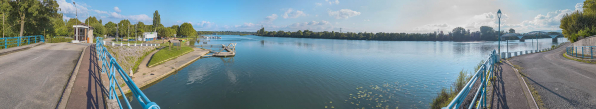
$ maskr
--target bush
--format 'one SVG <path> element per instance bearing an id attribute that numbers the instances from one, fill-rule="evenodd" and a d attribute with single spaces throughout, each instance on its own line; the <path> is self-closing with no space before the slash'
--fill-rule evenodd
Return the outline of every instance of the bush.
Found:
<path id="1" fill-rule="evenodd" d="M 453 84 L 449 89 L 445 88 L 441 89 L 441 92 L 438 93 L 437 97 L 435 97 L 432 101 L 431 105 L 431 109 L 441 109 L 442 107 L 446 107 L 463 88 L 467 83 L 467 82 L 474 76 L 469 74 L 472 74 L 468 72 L 461 70 L 463 71 L 460 71 L 458 76 L 456 80 Z M 474 72 L 479 70 L 481 66 L 484 62 L 484 60 L 478 64 L 474 70 Z M 452 88 L 455 87 L 455 89 Z"/>
<path id="2" fill-rule="evenodd" d="M 69 37 L 52 37 L 54 38 L 49 38 L 49 40 L 46 40 L 46 42 L 51 43 L 55 43 L 68 42 L 72 42 L 73 39 Z"/>

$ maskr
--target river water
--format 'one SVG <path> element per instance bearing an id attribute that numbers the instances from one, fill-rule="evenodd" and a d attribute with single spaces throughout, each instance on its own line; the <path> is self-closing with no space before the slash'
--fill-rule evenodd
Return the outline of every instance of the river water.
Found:
<path id="1" fill-rule="evenodd" d="M 189 108 L 224 109 L 277 109 L 346 108 L 376 108 L 380 107 L 397 108 L 427 108 L 441 88 L 449 88 L 461 70 L 472 72 L 473 68 L 493 50 L 497 48 L 498 43 L 493 41 L 488 42 L 412 41 L 380 41 L 292 38 L 265 37 L 253 36 L 221 35 L 223 39 L 211 40 L 207 44 L 218 44 L 237 43 L 237 56 L 225 58 L 209 57 L 198 60 L 185 68 L 155 84 L 143 90 L 149 99 L 158 104 L 162 108 L 184 109 Z M 524 42 L 509 40 L 509 51 L 531 50 L 536 49 L 536 43 L 529 39 Z M 540 48 L 547 48 L 556 43 L 552 43 L 550 38 L 538 40 Z M 502 42 L 501 51 L 506 51 L 506 42 Z M 132 101 L 133 107 L 140 108 L 137 101 Z M 559 43 L 568 40 L 560 38 Z"/>

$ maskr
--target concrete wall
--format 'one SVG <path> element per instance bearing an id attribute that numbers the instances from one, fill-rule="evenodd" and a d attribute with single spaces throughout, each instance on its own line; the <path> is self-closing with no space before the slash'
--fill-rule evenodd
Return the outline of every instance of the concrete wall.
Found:
<path id="1" fill-rule="evenodd" d="M 591 36 L 577 41 L 572 44 L 571 46 L 573 46 L 573 53 L 582 54 L 582 49 L 584 54 L 588 56 L 592 55 L 596 55 L 596 35 L 595 36 Z M 579 46 L 595 46 L 595 47 L 590 48 L 592 49 L 591 51 L 589 47 L 584 47 L 583 49 Z M 575 48 L 576 47 L 578 48 Z M 591 52 L 593 53 L 590 53 Z"/>

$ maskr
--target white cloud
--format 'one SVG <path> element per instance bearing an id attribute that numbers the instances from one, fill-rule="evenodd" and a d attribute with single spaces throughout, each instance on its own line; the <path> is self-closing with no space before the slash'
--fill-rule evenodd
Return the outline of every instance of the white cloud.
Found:
<path id="1" fill-rule="evenodd" d="M 448 33 L 447 32 L 452 30 L 456 26 L 452 26 L 447 24 L 428 24 L 426 25 L 422 25 L 424 26 L 417 27 L 413 29 L 413 32 L 431 32 L 439 30 L 439 31 L 443 31 L 444 33 Z"/>
<path id="2" fill-rule="evenodd" d="M 298 10 L 294 10 L 291 8 L 289 9 L 284 13 L 283 18 L 296 18 L 302 16 L 306 16 L 306 14 L 302 11 Z"/>
<path id="3" fill-rule="evenodd" d="M 71 3 L 67 2 L 64 0 L 57 0 L 57 2 L 59 6 L 60 9 L 59 12 L 64 14 L 63 18 L 65 19 L 68 18 L 74 18 L 76 15 L 77 14 L 80 16 L 86 15 L 90 14 L 87 12 L 89 11 L 88 8 L 89 6 L 82 2 L 77 2 L 76 5 L 76 9 L 75 6 Z"/>
<path id="4" fill-rule="evenodd" d="M 583 11 L 583 7 L 584 3 L 582 2 L 578 3 L 577 3 L 575 7 L 575 10 Z"/>
<path id="5" fill-rule="evenodd" d="M 114 11 L 120 13 L 121 11 L 118 7 L 114 7 Z"/>
<path id="6" fill-rule="evenodd" d="M 119 19 L 130 19 L 130 20 L 135 22 L 140 21 L 150 21 L 153 19 L 151 18 L 147 15 L 146 14 L 132 15 L 127 16 L 123 15 L 120 14 L 115 12 L 111 12 L 109 17 Z"/>
<path id="7" fill-rule="evenodd" d="M 371 21 L 369 19 L 365 19 L 364 21 Z"/>
<path id="8" fill-rule="evenodd" d="M 307 23 L 305 22 L 306 25 L 325 25 L 330 23 L 327 21 L 322 20 L 321 22 L 313 21 Z"/>
<path id="9" fill-rule="evenodd" d="M 272 14 L 272 15 L 265 17 L 265 21 L 262 22 L 264 23 L 270 23 L 278 18 L 278 15 L 276 14 Z"/>
<path id="10" fill-rule="evenodd" d="M 339 1 L 338 0 L 332 1 L 334 0 L 324 0 L 327 2 L 332 5 L 333 4 L 337 4 L 335 5 L 339 4 Z"/>
<path id="11" fill-rule="evenodd" d="M 255 27 L 256 25 L 252 23 L 245 23 L 242 25 L 235 25 L 236 28 L 246 28 Z"/>
<path id="12" fill-rule="evenodd" d="M 337 19 L 348 19 L 346 18 L 357 16 L 361 14 L 360 12 L 355 11 L 348 9 L 342 9 L 338 11 L 328 11 L 329 16 L 335 17 Z"/>
<path id="13" fill-rule="evenodd" d="M 197 28 L 211 28 L 212 26 L 213 24 L 214 26 L 214 23 L 207 21 L 203 21 L 199 23 L 197 23 Z"/>
<path id="14" fill-rule="evenodd" d="M 101 14 L 107 14 L 108 12 L 107 11 L 95 10 L 94 10 L 96 13 Z"/>
<path id="15" fill-rule="evenodd" d="M 559 25 L 560 27 L 560 21 L 562 17 L 566 14 L 574 12 L 574 10 L 569 9 L 561 10 L 550 12 L 545 15 L 539 14 L 533 19 L 529 20 L 525 20 L 520 23 L 507 23 L 509 16 L 505 14 L 502 15 L 501 22 L 501 29 L 504 30 L 511 28 L 515 29 L 517 33 L 518 32 L 542 31 L 549 30 L 560 30 Z M 439 30 L 442 31 L 450 31 L 456 27 L 463 27 L 472 31 L 478 31 L 481 26 L 486 26 L 493 27 L 494 30 L 498 29 L 498 18 L 494 12 L 489 12 L 473 16 L 472 18 L 468 19 L 466 24 L 462 25 L 435 24 L 429 24 L 418 27 L 413 29 L 414 32 L 430 32 Z"/>
<path id="16" fill-rule="evenodd" d="M 322 3 L 315 3 L 316 6 L 322 6 Z"/>

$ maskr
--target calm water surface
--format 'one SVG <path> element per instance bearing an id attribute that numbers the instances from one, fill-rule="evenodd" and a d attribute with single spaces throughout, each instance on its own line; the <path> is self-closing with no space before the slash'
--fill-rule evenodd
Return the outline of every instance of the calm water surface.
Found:
<path id="1" fill-rule="evenodd" d="M 237 43 L 237 56 L 228 58 L 206 57 L 195 62 L 160 82 L 143 90 L 148 97 L 165 109 L 170 108 L 180 109 L 186 108 L 229 109 L 252 108 L 265 109 L 269 108 L 273 109 L 286 108 L 290 109 L 319 108 L 375 108 L 380 107 L 399 108 L 428 108 L 431 101 L 440 89 L 451 85 L 461 70 L 470 71 L 493 50 L 497 48 L 497 42 L 445 42 L 423 41 L 376 41 L 319 39 L 262 37 L 250 35 L 246 36 L 224 35 L 218 40 L 211 40 L 208 44 L 216 44 Z M 523 43 L 512 39 L 509 43 L 509 51 L 515 51 L 536 49 L 536 45 L 530 39 Z M 546 48 L 557 43 L 551 43 L 551 39 L 539 39 L 540 48 Z M 501 45 L 502 51 L 506 51 L 505 41 Z M 133 107 L 140 108 L 137 102 L 133 101 Z M 567 41 L 562 37 L 559 42 Z"/>

